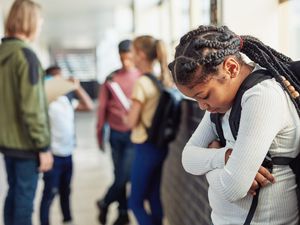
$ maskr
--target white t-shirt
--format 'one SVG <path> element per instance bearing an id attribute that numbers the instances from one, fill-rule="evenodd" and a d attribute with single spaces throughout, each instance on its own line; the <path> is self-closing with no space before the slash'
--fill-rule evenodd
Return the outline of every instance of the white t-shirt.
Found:
<path id="1" fill-rule="evenodd" d="M 242 109 L 237 141 L 232 135 L 228 121 L 230 110 L 223 116 L 222 125 L 227 147 L 219 149 L 207 149 L 208 144 L 217 139 L 216 129 L 210 118 L 210 113 L 206 112 L 201 122 L 184 148 L 182 155 L 182 164 L 187 172 L 197 175 L 206 175 L 209 185 L 208 197 L 212 211 L 212 220 L 215 225 L 240 225 L 244 223 L 252 201 L 252 196 L 247 194 L 258 170 L 269 150 L 272 157 L 277 156 L 295 157 L 299 152 L 300 130 L 300 120 L 290 97 L 274 79 L 270 79 L 261 82 L 245 92 L 241 102 Z M 262 225 L 297 224 L 298 218 L 295 177 L 289 166 L 275 166 L 272 171 L 276 182 L 261 189 L 257 208 L 251 224 Z M 231 147 L 233 151 L 225 166 L 225 151 Z"/>
<path id="2" fill-rule="evenodd" d="M 50 103 L 48 112 L 49 112 L 50 123 L 51 131 L 51 150 L 54 155 L 61 156 L 67 156 L 71 155 L 73 150 L 75 146 L 75 138 L 74 115 L 74 110 L 69 100 L 66 96 L 60 96 L 57 100 Z"/>

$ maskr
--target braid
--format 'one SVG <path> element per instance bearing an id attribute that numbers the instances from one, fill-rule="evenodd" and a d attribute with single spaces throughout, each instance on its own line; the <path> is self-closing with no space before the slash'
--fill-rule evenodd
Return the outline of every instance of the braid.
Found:
<path id="1" fill-rule="evenodd" d="M 249 57 L 252 61 L 257 62 L 260 66 L 264 67 L 269 70 L 274 77 L 282 86 L 289 94 L 296 108 L 300 117 L 300 98 L 295 96 L 295 89 L 300 91 L 300 83 L 295 74 L 291 71 L 289 67 L 292 60 L 288 57 L 280 53 L 268 46 L 264 44 L 256 38 L 249 36 L 242 36 L 244 41 L 244 45 L 241 51 Z M 288 85 L 286 85 L 286 80 L 288 81 Z"/>
<path id="2" fill-rule="evenodd" d="M 300 81 L 295 74 L 291 71 L 290 66 L 292 62 L 292 59 L 278 52 L 272 48 L 264 44 L 256 38 L 251 36 L 243 36 L 239 37 L 225 26 L 218 27 L 214 26 L 200 26 L 199 28 L 189 32 L 181 38 L 178 46 L 176 47 L 175 60 L 169 64 L 169 69 L 171 70 L 173 78 L 175 82 L 184 85 L 193 83 L 199 83 L 205 81 L 208 76 L 214 74 L 217 70 L 217 66 L 223 62 L 227 56 L 234 56 L 243 63 L 240 53 L 241 52 L 248 56 L 252 61 L 269 70 L 272 75 L 283 87 L 289 94 L 300 117 L 300 99 L 299 95 L 300 89 Z M 196 73 L 201 68 L 201 74 Z"/>
<path id="3" fill-rule="evenodd" d="M 224 27 L 206 26 L 200 26 L 198 29 L 190 31 L 180 39 L 180 44 L 176 47 L 175 62 L 168 64 L 171 71 L 176 71 L 176 73 L 172 73 L 174 80 L 182 84 L 186 84 L 190 82 L 194 79 L 195 82 L 199 82 L 205 80 L 206 76 L 211 73 L 215 73 L 217 70 L 217 66 L 224 61 L 225 57 L 231 55 L 235 55 L 238 59 L 242 59 L 239 53 L 240 38 L 231 31 L 225 26 Z M 194 73 L 201 65 L 202 67 L 204 77 L 194 77 Z M 184 56 L 187 58 L 180 58 Z"/>

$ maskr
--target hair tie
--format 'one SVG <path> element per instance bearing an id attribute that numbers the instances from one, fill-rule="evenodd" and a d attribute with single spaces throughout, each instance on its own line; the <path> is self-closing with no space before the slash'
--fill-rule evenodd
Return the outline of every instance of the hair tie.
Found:
<path id="1" fill-rule="evenodd" d="M 243 47 L 244 41 L 241 36 L 238 35 L 237 37 L 238 37 L 240 41 L 240 45 L 239 49 L 240 51 Z"/>

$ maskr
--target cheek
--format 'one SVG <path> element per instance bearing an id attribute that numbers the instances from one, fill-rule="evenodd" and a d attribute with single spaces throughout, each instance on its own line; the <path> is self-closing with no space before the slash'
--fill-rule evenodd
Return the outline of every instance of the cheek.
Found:
<path id="1" fill-rule="evenodd" d="M 209 98 L 209 103 L 211 107 L 221 107 L 228 106 L 229 102 L 228 97 L 226 92 L 219 90 L 215 90 L 217 91 L 214 91 L 210 99 Z"/>
<path id="2" fill-rule="evenodd" d="M 138 63 L 138 57 L 136 55 L 133 57 L 133 61 L 136 66 Z"/>
<path id="3" fill-rule="evenodd" d="M 221 107 L 228 109 L 230 108 L 234 99 L 231 95 L 229 91 L 227 90 L 223 90 L 222 92 L 218 93 L 218 95 L 216 97 L 216 104 L 217 104 Z"/>

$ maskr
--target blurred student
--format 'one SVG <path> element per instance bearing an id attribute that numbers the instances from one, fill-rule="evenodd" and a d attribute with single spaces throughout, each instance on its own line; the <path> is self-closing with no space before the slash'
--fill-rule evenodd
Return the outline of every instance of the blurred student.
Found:
<path id="1" fill-rule="evenodd" d="M 160 65 L 161 69 L 161 75 L 157 76 L 165 85 L 170 83 L 170 75 L 167 66 L 167 59 L 166 48 L 163 42 L 151 36 L 138 36 L 133 42 L 134 60 L 137 67 L 143 74 L 135 84 L 132 96 L 132 102 L 128 117 L 124 117 L 125 122 L 132 128 L 131 140 L 135 145 L 135 157 L 132 168 L 131 185 L 131 192 L 129 204 L 139 224 L 140 225 L 161 225 L 163 218 L 163 212 L 160 195 L 160 190 L 162 170 L 164 161 L 167 155 L 167 149 L 161 149 L 147 141 L 147 130 L 150 126 L 160 97 L 160 91 L 155 84 L 149 77 L 150 73 L 154 77 L 154 66 L 157 61 Z M 145 200 L 149 200 L 150 212 L 145 209 L 144 204 Z"/>
<path id="2" fill-rule="evenodd" d="M 4 158 L 8 184 L 8 190 L 4 206 L 4 225 L 32 225 L 33 202 L 37 185 L 38 177 L 38 173 L 51 169 L 53 161 L 52 155 L 49 151 L 50 139 L 50 132 L 48 123 L 47 108 L 47 103 L 44 91 L 44 74 L 39 60 L 33 50 L 29 47 L 29 43 L 34 41 L 40 32 L 42 21 L 40 5 L 30 0 L 14 1 L 5 24 L 5 35 L 0 46 L 0 103 L 1 107 L 0 114 L 0 151 L 4 154 Z"/>
<path id="3" fill-rule="evenodd" d="M 97 131 L 99 145 L 102 150 L 104 145 L 103 140 L 103 132 L 104 124 L 108 122 L 110 129 L 110 135 L 109 140 L 111 147 L 112 159 L 114 167 L 114 181 L 103 198 L 96 202 L 100 212 L 98 220 L 102 224 L 106 224 L 108 209 L 110 204 L 116 201 L 120 204 L 118 208 L 119 214 L 117 219 L 114 223 L 114 225 L 121 225 L 128 224 L 129 220 L 127 211 L 128 209 L 127 204 L 126 185 L 130 178 L 131 166 L 134 155 L 133 145 L 130 139 L 131 130 L 122 120 L 123 116 L 127 113 L 119 98 L 118 98 L 110 87 L 111 82 L 113 82 L 120 87 L 123 96 L 129 99 L 132 93 L 133 86 L 141 73 L 134 67 L 132 52 L 132 42 L 129 40 L 124 40 L 119 43 L 119 50 L 120 60 L 122 64 L 122 68 L 112 73 L 101 87 L 99 95 L 99 103 Z"/>
<path id="4" fill-rule="evenodd" d="M 45 173 L 43 177 L 44 183 L 44 188 L 40 208 L 40 219 L 41 225 L 50 225 L 49 216 L 50 207 L 56 194 L 59 194 L 60 200 L 60 204 L 63 216 L 63 223 L 71 225 L 72 224 L 72 216 L 70 206 L 71 180 L 73 172 L 72 154 L 75 146 L 74 110 L 70 99 L 64 95 L 59 97 L 49 104 L 49 114 L 51 130 L 51 151 L 54 158 L 53 169 Z M 78 109 L 82 111 L 91 111 L 93 108 L 93 102 L 85 91 L 80 85 L 79 80 L 72 79 L 71 82 L 73 82 L 76 88 L 74 94 L 79 98 L 79 104 L 75 109 L 76 111 Z M 60 77 L 62 76 L 60 67 L 56 66 L 52 66 L 46 70 L 46 79 L 50 79 L 53 77 Z"/>

